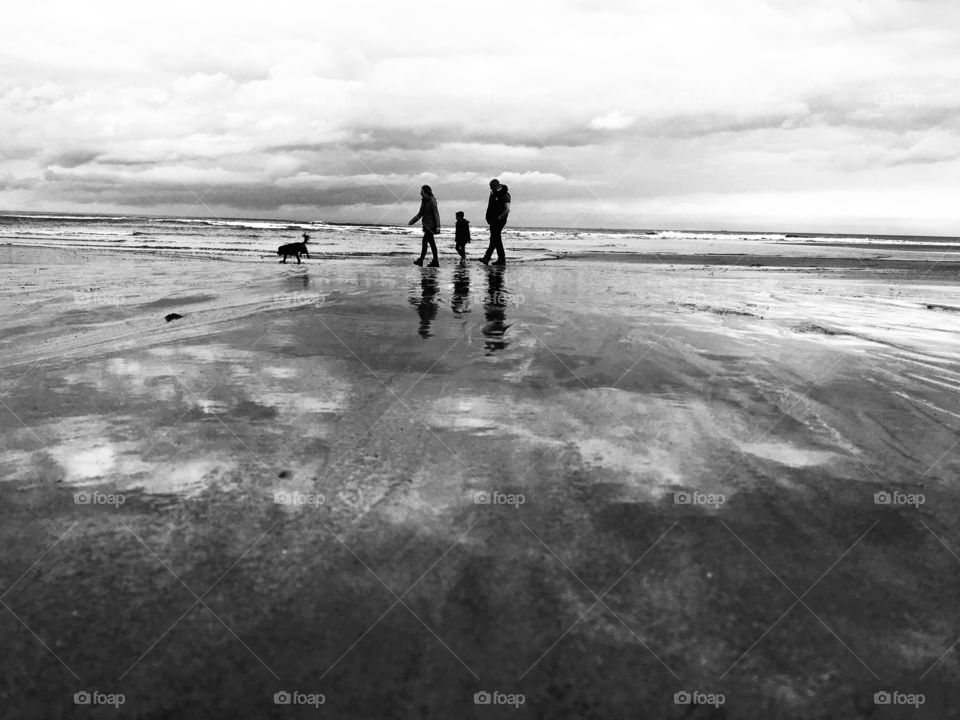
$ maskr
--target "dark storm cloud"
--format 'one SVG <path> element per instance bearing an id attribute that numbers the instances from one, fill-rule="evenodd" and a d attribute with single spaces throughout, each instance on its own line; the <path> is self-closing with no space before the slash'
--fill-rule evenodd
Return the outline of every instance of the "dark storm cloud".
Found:
<path id="1" fill-rule="evenodd" d="M 415 209 L 418 189 L 424 183 L 432 184 L 442 200 L 469 199 L 479 202 L 486 201 L 488 179 L 498 173 L 440 171 L 417 175 L 406 175 L 370 172 L 365 168 L 358 174 L 298 175 L 247 181 L 241 173 L 212 168 L 189 175 L 175 172 L 132 171 L 127 168 L 92 164 L 76 168 L 50 167 L 43 173 L 43 195 L 51 197 L 68 196 L 82 203 L 122 204 L 135 202 L 151 208 L 188 204 L 230 206 L 256 211 L 274 211 L 286 206 L 309 206 L 321 209 L 357 205 L 372 206 L 408 203 Z M 530 172 L 499 174 L 507 182 L 518 181 L 517 195 L 529 203 L 541 198 L 575 201 L 589 193 L 582 182 L 570 181 L 556 173 Z"/>
<path id="2" fill-rule="evenodd" d="M 285 205 L 301 205 L 321 208 L 357 204 L 392 204 L 405 195 L 411 196 L 409 186 L 382 184 L 358 186 L 345 179 L 342 185 L 330 187 L 309 186 L 288 188 L 267 184 L 234 183 L 194 184 L 147 182 L 134 183 L 105 176 L 80 178 L 62 176 L 54 171 L 48 171 L 43 192 L 53 197 L 68 196 L 82 203 L 124 204 L 129 203 L 150 208 L 188 204 L 219 206 L 230 206 L 258 211 L 274 211 Z"/>
<path id="3" fill-rule="evenodd" d="M 48 164 L 52 166 L 59 166 L 65 168 L 73 168 L 91 163 L 97 159 L 101 153 L 94 151 L 75 150 L 59 154 L 50 159 Z"/>
<path id="4" fill-rule="evenodd" d="M 356 152 L 380 152 L 394 150 L 433 150 L 448 144 L 463 143 L 525 148 L 570 147 L 584 147 L 602 142 L 605 138 L 594 131 L 578 125 L 562 129 L 536 133 L 529 130 L 478 130 L 457 126 L 423 127 L 369 126 L 353 128 L 348 138 L 318 143 L 299 143 L 267 146 L 266 150 L 276 152 L 321 152 L 333 149 L 345 149 Z"/>
<path id="5" fill-rule="evenodd" d="M 21 190 L 34 188 L 38 185 L 38 181 L 35 179 L 19 179 L 8 175 L 4 177 L 0 177 L 0 190 Z"/>

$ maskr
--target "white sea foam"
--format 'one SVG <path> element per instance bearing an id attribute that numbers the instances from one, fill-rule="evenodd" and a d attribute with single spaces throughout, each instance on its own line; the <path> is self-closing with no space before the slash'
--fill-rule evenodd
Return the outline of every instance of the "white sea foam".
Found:
<path id="1" fill-rule="evenodd" d="M 310 232 L 312 255 L 369 256 L 413 253 L 419 250 L 421 229 L 404 226 L 337 225 L 318 221 L 287 221 L 267 219 L 150 217 L 56 214 L 0 213 L 0 242 L 80 249 L 116 249 L 121 242 L 124 250 L 134 252 L 169 253 L 251 260 L 274 255 L 278 245 L 297 240 L 302 232 Z M 918 245 L 935 245 L 937 253 L 960 252 L 960 239 L 940 238 L 805 235 L 801 234 L 665 230 L 618 230 L 509 227 L 503 232 L 508 252 L 515 259 L 544 259 L 560 255 L 593 252 L 609 253 L 724 254 L 848 256 L 883 248 L 884 252 L 902 252 L 905 259 L 918 254 Z M 486 246 L 487 230 L 479 223 L 473 227 L 473 242 L 467 252 L 479 255 Z M 441 255 L 454 255 L 452 226 L 436 236 Z"/>

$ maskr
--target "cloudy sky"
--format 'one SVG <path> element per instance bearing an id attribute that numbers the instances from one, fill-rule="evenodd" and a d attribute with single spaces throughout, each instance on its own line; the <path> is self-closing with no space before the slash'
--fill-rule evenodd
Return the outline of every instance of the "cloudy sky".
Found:
<path id="1" fill-rule="evenodd" d="M 433 184 L 445 216 L 460 208 L 481 223 L 488 179 L 497 176 L 512 189 L 515 225 L 892 232 L 960 234 L 960 7 L 956 0 L 564 0 L 368 2 L 362 0 L 271 2 L 30 0 L 6 11 L 0 65 L 0 209 L 205 215 L 400 223 L 416 212 L 419 185 Z"/>

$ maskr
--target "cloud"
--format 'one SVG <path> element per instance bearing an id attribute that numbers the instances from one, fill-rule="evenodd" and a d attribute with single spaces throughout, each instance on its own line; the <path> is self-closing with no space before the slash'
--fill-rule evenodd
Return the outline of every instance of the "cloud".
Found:
<path id="1" fill-rule="evenodd" d="M 0 150 L 6 175 L 0 205 L 51 208 L 76 203 L 158 211 L 184 205 L 216 183 L 216 199 L 235 214 L 282 211 L 312 202 L 332 213 L 371 212 L 424 177 L 433 176 L 446 197 L 468 200 L 486 177 L 508 177 L 531 224 L 545 224 L 562 216 L 550 200 L 578 203 L 630 224 L 643 222 L 643 198 L 665 193 L 691 199 L 673 204 L 690 212 L 703 192 L 765 193 L 773 177 L 784 192 L 841 187 L 849 181 L 908 190 L 938 182 L 950 188 L 960 129 L 960 59 L 953 50 L 960 39 L 960 7 L 948 0 L 883 0 L 873 3 L 684 0 L 680 3 L 492 0 L 468 15 L 448 3 L 426 0 L 409 7 L 362 0 L 332 6 L 279 0 L 242 4 L 174 0 L 152 5 L 105 0 L 95 16 L 81 4 L 53 0 L 25 5 L 8 18 L 0 88 Z M 609 200 L 640 213 L 631 220 L 605 203 Z"/>
<path id="2" fill-rule="evenodd" d="M 91 163 L 99 157 L 99 152 L 78 149 L 61 153 L 52 158 L 50 162 L 53 165 L 68 168 L 72 168 Z"/>
<path id="3" fill-rule="evenodd" d="M 605 115 L 594 117 L 589 124 L 590 128 L 596 130 L 619 130 L 630 126 L 633 122 L 634 118 L 630 116 L 626 116 L 617 111 L 613 111 Z"/>
<path id="4" fill-rule="evenodd" d="M 500 182 L 519 184 L 526 186 L 535 185 L 547 185 L 551 186 L 568 181 L 563 176 L 555 173 L 545 173 L 537 171 L 519 172 L 512 172 L 508 171 L 499 174 Z"/>
<path id="5" fill-rule="evenodd" d="M 16 178 L 8 174 L 0 177 L 0 190 L 6 191 L 11 190 L 17 190 L 30 189 L 36 185 L 35 181 Z"/>

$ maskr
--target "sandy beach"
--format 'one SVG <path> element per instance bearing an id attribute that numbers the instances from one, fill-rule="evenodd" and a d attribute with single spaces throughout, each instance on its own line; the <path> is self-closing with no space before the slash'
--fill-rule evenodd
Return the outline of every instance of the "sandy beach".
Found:
<path id="1" fill-rule="evenodd" d="M 91 710 L 96 717 L 177 718 L 237 717 L 442 718 L 462 717 L 899 718 L 874 702 L 875 693 L 894 687 L 925 694 L 909 717 L 945 718 L 958 704 L 959 524 L 960 328 L 957 264 L 934 257 L 861 259 L 835 246 L 828 257 L 698 256 L 569 257 L 488 267 L 420 269 L 403 258 L 313 258 L 301 265 L 7 246 L 0 247 L 0 478 L 0 647 L 0 704 L 15 717 L 77 717 L 73 694 L 83 687 L 125 695 L 122 707 Z M 275 705 L 278 691 L 324 698 L 321 708 Z M 483 692 L 524 698 L 519 707 L 474 704 Z M 722 704 L 678 705 L 678 694 L 725 699 Z"/>

